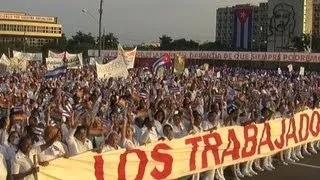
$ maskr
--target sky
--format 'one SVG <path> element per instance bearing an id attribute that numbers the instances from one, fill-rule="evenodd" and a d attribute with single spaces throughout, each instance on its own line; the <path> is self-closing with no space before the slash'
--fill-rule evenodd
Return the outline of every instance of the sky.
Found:
<path id="1" fill-rule="evenodd" d="M 158 41 L 159 37 L 164 34 L 168 35 L 175 39 L 180 38 L 191 39 L 200 42 L 215 40 L 215 16 L 217 8 L 222 7 L 245 3 L 257 4 L 262 1 L 267 0 L 103 0 L 102 32 L 104 28 L 106 33 L 113 32 L 119 39 L 121 44 L 139 44 L 145 42 L 154 42 Z M 98 12 L 100 0 L 0 0 L 1 4 L 0 11 L 22 11 L 28 14 L 33 15 L 56 16 L 63 26 L 63 31 L 67 37 L 71 37 L 75 32 L 80 31 L 87 33 L 91 33 L 96 36 L 98 35 Z M 82 12 L 83 9 L 87 9 L 88 14 Z"/>

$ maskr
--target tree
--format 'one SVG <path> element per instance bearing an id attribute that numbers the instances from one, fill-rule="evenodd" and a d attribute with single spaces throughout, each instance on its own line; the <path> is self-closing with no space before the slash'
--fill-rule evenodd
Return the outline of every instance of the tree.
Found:
<path id="1" fill-rule="evenodd" d="M 310 50 L 311 38 L 310 34 L 304 34 L 301 36 L 297 36 L 292 38 L 293 47 L 296 51 L 301 52 L 308 51 Z"/>
<path id="2" fill-rule="evenodd" d="M 66 50 L 71 53 L 78 53 L 83 52 L 84 58 L 85 56 L 86 58 L 88 49 L 94 49 L 96 46 L 96 42 L 94 37 L 89 33 L 87 34 L 80 31 L 77 31 L 75 35 L 71 36 L 73 37 L 67 41 L 67 43 Z"/>
<path id="3" fill-rule="evenodd" d="M 115 33 L 110 33 L 106 35 L 103 35 L 102 38 L 102 43 L 104 48 L 102 49 L 113 49 L 113 50 L 117 49 L 119 42 L 118 38 L 113 34 Z"/>
<path id="4" fill-rule="evenodd" d="M 172 50 L 172 39 L 171 37 L 166 35 L 161 35 L 163 36 L 159 37 L 160 43 L 160 50 Z"/>
<path id="5" fill-rule="evenodd" d="M 183 38 L 182 39 L 178 39 L 173 41 L 171 44 L 172 49 L 175 50 L 199 50 L 199 43 L 196 42 L 192 40 L 187 40 Z"/>
<path id="6" fill-rule="evenodd" d="M 312 40 L 312 52 L 316 52 L 319 53 L 320 51 L 320 37 L 313 37 Z"/>

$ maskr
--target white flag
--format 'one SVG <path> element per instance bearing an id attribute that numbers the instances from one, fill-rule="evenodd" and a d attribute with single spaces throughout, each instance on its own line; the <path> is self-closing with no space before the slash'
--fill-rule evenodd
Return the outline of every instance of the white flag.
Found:
<path id="1" fill-rule="evenodd" d="M 300 70 L 299 75 L 304 76 L 305 72 L 305 68 L 304 67 L 300 67 Z"/>
<path id="2" fill-rule="evenodd" d="M 294 65 L 290 64 L 287 66 L 290 73 L 291 72 L 293 71 L 293 66 Z"/>
<path id="3" fill-rule="evenodd" d="M 221 78 L 221 73 L 219 72 L 221 71 L 217 72 L 217 78 Z"/>
<path id="4" fill-rule="evenodd" d="M 282 73 L 280 66 L 278 69 L 278 74 L 281 75 Z"/>

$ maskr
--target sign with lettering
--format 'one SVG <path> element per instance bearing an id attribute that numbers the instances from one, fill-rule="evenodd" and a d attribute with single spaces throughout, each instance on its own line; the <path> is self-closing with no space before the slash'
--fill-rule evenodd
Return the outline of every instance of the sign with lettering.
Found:
<path id="1" fill-rule="evenodd" d="M 289 52 L 291 53 L 268 52 L 243 52 L 221 51 L 136 51 L 136 58 L 145 58 L 156 59 L 160 57 L 165 54 L 167 54 L 172 57 L 175 57 L 175 55 L 184 55 L 188 59 L 199 59 L 226 60 L 249 61 L 277 61 L 286 62 L 284 61 L 291 62 L 320 62 L 320 53 L 297 53 Z M 101 56 L 106 57 L 117 57 L 117 50 L 101 50 Z M 96 50 L 89 50 L 87 54 L 91 57 L 95 57 L 98 54 Z"/>
<path id="2" fill-rule="evenodd" d="M 287 149 L 292 148 L 311 142 L 315 142 L 320 140 L 320 116 L 319 109 L 307 110 L 296 114 L 292 117 L 287 119 L 279 118 L 260 124 L 253 124 L 245 126 L 235 126 L 222 128 L 212 132 L 206 132 L 188 136 L 180 139 L 168 140 L 150 144 L 129 150 L 125 149 L 97 154 L 90 152 L 66 159 L 63 158 L 50 162 L 50 166 L 44 167 L 40 167 L 39 179 L 96 179 L 101 180 L 105 178 L 110 179 L 176 179 L 180 177 L 240 163 L 273 155 Z"/>
<path id="3" fill-rule="evenodd" d="M 98 64 L 96 61 L 97 75 L 99 79 L 103 79 L 113 77 L 125 77 L 125 79 L 128 75 L 127 65 L 125 63 L 124 57 L 122 56 L 118 56 L 117 58 L 113 60 L 106 64 Z"/>
<path id="4" fill-rule="evenodd" d="M 56 17 L 37 16 L 24 15 L 20 14 L 0 13 L 0 19 L 3 20 L 12 20 L 29 21 L 40 22 L 55 23 L 57 22 Z"/>
<path id="5" fill-rule="evenodd" d="M 15 51 L 13 51 L 13 57 L 18 59 L 21 60 L 36 61 L 42 61 L 42 53 L 30 53 Z"/>
<path id="6" fill-rule="evenodd" d="M 50 71 L 58 67 L 64 66 L 63 65 L 64 63 L 62 59 L 60 58 L 46 58 L 46 62 L 47 70 Z"/>

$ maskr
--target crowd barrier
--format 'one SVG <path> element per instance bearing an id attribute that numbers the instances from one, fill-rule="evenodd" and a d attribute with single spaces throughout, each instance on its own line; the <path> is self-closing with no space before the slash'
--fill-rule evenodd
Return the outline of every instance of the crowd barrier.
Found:
<path id="1" fill-rule="evenodd" d="M 174 179 L 179 177 L 217 168 L 231 165 L 272 155 L 284 150 L 311 142 L 320 140 L 320 108 L 313 110 L 306 110 L 296 114 L 292 118 L 284 119 L 277 119 L 261 124 L 255 124 L 242 127 L 235 126 L 222 128 L 212 132 L 207 132 L 189 136 L 179 139 L 154 143 L 131 150 L 121 150 L 98 154 L 90 152 L 66 159 L 61 158 L 53 161 L 46 167 L 40 167 L 39 180 L 67 179 L 95 179 L 99 180 L 118 179 Z"/>

